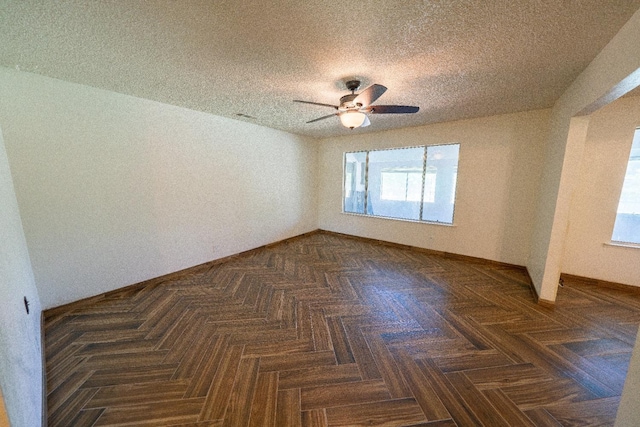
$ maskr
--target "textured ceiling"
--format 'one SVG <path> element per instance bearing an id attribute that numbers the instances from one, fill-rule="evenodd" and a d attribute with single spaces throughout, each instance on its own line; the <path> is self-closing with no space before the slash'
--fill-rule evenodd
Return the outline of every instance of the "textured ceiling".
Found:
<path id="1" fill-rule="evenodd" d="M 550 107 L 639 7 L 640 0 L 397 0 L 391 1 L 265 0 L 98 1 L 84 0 L 56 1 L 0 0 L 0 66 L 16 69 L 242 120 L 299 134 L 321 137 L 365 132 Z M 346 92 L 344 80 L 359 77 L 365 86 L 375 82 L 389 87 L 377 104 L 420 105 L 420 112 L 412 115 L 372 115 L 371 126 L 351 131 L 342 127 L 336 117 L 308 125 L 304 122 L 333 112 L 329 108 L 293 103 L 293 98 L 335 104 Z M 256 119 L 237 117 L 240 112 Z"/>

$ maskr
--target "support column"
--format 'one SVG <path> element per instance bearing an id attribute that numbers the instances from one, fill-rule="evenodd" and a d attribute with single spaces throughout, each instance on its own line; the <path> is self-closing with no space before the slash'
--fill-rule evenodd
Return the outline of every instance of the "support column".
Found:
<path id="1" fill-rule="evenodd" d="M 555 302 L 560 272 L 572 192 L 578 178 L 588 122 L 587 115 L 618 98 L 640 84 L 640 38 L 640 12 L 638 10 L 563 94 L 553 108 L 550 132 L 545 165 L 541 179 L 536 209 L 536 217 L 530 244 L 530 254 L 527 267 L 541 301 Z"/>

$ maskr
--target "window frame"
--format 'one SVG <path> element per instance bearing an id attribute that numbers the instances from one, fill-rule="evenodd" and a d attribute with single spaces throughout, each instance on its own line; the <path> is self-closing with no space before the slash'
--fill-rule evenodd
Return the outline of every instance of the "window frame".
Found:
<path id="1" fill-rule="evenodd" d="M 398 221 L 447 226 L 451 227 L 455 226 L 456 212 L 456 203 L 458 196 L 458 190 L 459 178 L 458 174 L 460 158 L 461 143 L 457 142 L 450 142 L 435 144 L 384 148 L 378 149 L 359 150 L 353 151 L 344 151 L 342 154 L 343 165 L 342 163 L 342 214 L 374 218 L 388 219 Z M 374 214 L 368 213 L 369 207 L 368 203 L 370 189 L 369 186 L 369 154 L 372 152 L 377 152 L 407 149 L 414 149 L 417 148 L 423 148 L 421 193 L 420 200 L 420 211 L 418 219 L 413 219 Z M 428 220 L 423 219 L 425 182 L 427 170 L 428 150 L 430 147 L 451 146 L 454 145 L 458 146 L 458 153 L 453 191 L 451 222 Z M 364 200 L 363 213 L 359 212 L 346 211 L 345 208 L 347 154 L 365 153 L 365 161 L 363 170 L 364 188 Z"/>

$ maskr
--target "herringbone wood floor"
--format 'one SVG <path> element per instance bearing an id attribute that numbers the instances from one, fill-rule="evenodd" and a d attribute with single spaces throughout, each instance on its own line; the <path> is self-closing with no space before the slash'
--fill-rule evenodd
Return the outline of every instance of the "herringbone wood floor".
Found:
<path id="1" fill-rule="evenodd" d="M 93 304 L 48 314 L 45 327 L 49 426 L 149 425 L 154 426 L 282 426 L 427 425 L 431 426 L 572 425 L 612 425 L 640 318 L 640 301 L 637 294 L 585 285 L 561 288 L 555 310 L 534 304 L 525 271 L 515 268 L 459 260 L 320 232 L 264 248 L 222 264 L 205 266 L 179 277 L 114 294 Z"/>

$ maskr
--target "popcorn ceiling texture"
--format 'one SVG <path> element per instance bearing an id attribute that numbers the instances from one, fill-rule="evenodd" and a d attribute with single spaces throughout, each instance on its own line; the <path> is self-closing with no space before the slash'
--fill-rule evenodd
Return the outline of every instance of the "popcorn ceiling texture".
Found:
<path id="1" fill-rule="evenodd" d="M 20 0 L 0 1 L 0 66 L 12 68 L 219 115 L 304 135 L 323 137 L 366 132 L 549 107 L 640 6 L 640 0 L 484 0 L 440 1 L 432 0 L 358 1 L 300 0 L 260 1 L 256 0 L 176 1 L 106 1 L 72 0 L 63 2 Z M 346 91 L 343 81 L 357 76 L 365 86 L 376 82 L 390 89 L 376 103 L 421 106 L 420 112 L 413 115 L 375 115 L 370 127 L 351 131 L 342 127 L 337 118 L 305 125 L 306 121 L 331 113 L 330 108 L 292 103 L 293 98 L 335 104 Z M 244 113 L 257 119 L 241 118 L 235 114 Z"/>

